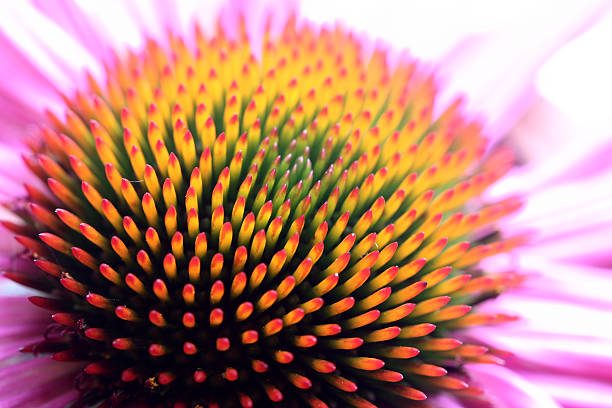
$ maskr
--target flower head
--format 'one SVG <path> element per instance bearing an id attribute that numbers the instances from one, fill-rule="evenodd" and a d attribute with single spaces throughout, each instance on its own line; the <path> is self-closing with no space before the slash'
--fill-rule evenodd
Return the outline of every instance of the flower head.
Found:
<path id="1" fill-rule="evenodd" d="M 261 45 L 250 42 L 243 22 L 234 36 L 220 29 L 211 37 L 196 29 L 194 46 L 169 33 L 166 46 L 150 39 L 142 50 L 122 55 L 107 65 L 105 83 L 89 77 L 89 85 L 65 100 L 68 109 L 64 119 L 50 114 L 50 123 L 28 142 L 31 153 L 23 157 L 27 165 L 47 186 L 26 185 L 27 198 L 9 204 L 24 223 L 5 223 L 25 249 L 6 276 L 46 293 L 28 299 L 51 314 L 52 321 L 41 328 L 41 337 L 22 349 L 32 354 L 51 353 L 56 361 L 69 362 L 65 375 L 75 380 L 82 405 L 139 403 L 168 406 L 257 406 L 281 401 L 288 406 L 393 406 L 443 392 L 476 399 L 479 393 L 461 367 L 465 362 L 502 363 L 499 355 L 478 344 L 465 344 L 456 337 L 464 328 L 513 320 L 514 316 L 474 312 L 472 307 L 522 280 L 516 273 L 488 274 L 478 267 L 479 260 L 522 244 L 523 236 L 503 240 L 491 225 L 521 206 L 517 198 L 486 204 L 477 198 L 510 168 L 514 157 L 505 149 L 488 150 L 478 124 L 462 116 L 460 99 L 436 117 L 433 113 L 436 93 L 436 79 L 413 60 L 401 59 L 391 64 L 382 48 L 368 53 L 357 38 L 342 28 L 319 30 L 290 18 L 279 35 L 266 31 Z"/>

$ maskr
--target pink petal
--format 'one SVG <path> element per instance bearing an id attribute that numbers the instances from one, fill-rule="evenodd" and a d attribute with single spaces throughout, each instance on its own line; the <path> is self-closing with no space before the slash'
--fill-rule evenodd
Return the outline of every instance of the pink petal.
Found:
<path id="1" fill-rule="evenodd" d="M 8 145 L 4 143 L 0 142 L 0 201 L 5 201 L 9 198 L 13 198 L 22 196 L 26 193 L 22 183 L 27 183 L 40 186 L 40 181 L 27 168 L 24 163 L 21 155 L 26 153 L 26 147 L 22 144 Z M 3 211 L 0 207 L 0 214 L 5 215 L 1 212 Z M 0 219 L 5 219 L 4 217 L 0 216 Z"/>
<path id="2" fill-rule="evenodd" d="M 34 0 L 33 3 L 39 10 L 61 27 L 73 38 L 78 41 L 90 52 L 98 58 L 104 58 L 108 57 L 109 49 L 109 45 L 106 40 L 106 36 L 99 26 L 96 20 L 89 19 L 74 0 Z"/>
<path id="3" fill-rule="evenodd" d="M 610 54 L 600 52 L 607 47 L 612 33 L 612 9 L 608 8 L 607 13 L 602 11 L 602 17 L 593 27 L 561 48 L 541 69 L 538 75 L 537 82 L 538 91 L 546 99 L 551 102 L 562 112 L 569 116 L 577 125 L 586 127 L 590 132 L 579 137 L 583 143 L 588 144 L 593 137 L 592 133 L 603 131 L 609 132 L 612 127 L 612 119 L 607 108 L 607 101 L 612 90 L 612 82 L 609 77 L 609 73 L 612 69 L 612 59 Z M 609 138 L 601 137 L 600 142 L 609 141 Z"/>
<path id="4" fill-rule="evenodd" d="M 565 408 L 610 408 L 609 396 L 612 395 L 612 386 L 610 382 L 596 381 L 575 376 L 566 376 L 553 373 L 536 374 L 524 373 L 523 376 L 529 381 L 536 383 L 550 394 Z"/>
<path id="5" fill-rule="evenodd" d="M 0 368 L 0 376 L 4 379 L 0 383 L 0 406 L 8 408 L 31 406 L 50 408 L 61 406 L 76 398 L 77 394 L 73 382 L 76 372 L 82 364 L 74 363 L 65 363 L 59 364 L 47 357 L 34 358 L 4 366 Z"/>
<path id="6" fill-rule="evenodd" d="M 526 189 L 546 183 L 556 184 L 569 181 L 573 182 L 586 177 L 595 177 L 612 171 L 612 166 L 605 153 L 612 149 L 610 139 L 610 128 L 592 128 L 589 124 L 580 123 L 570 114 L 563 112 L 552 101 L 539 97 L 512 130 L 510 137 L 510 143 L 515 148 L 520 159 L 525 164 L 516 170 L 518 176 L 528 173 L 529 177 L 524 177 L 524 184 L 516 184 L 513 188 Z M 600 103 L 586 100 L 585 105 L 590 106 Z M 506 184 L 507 180 L 502 180 L 501 184 L 497 189 Z"/>
<path id="7" fill-rule="evenodd" d="M 541 7 L 532 7 L 534 3 L 528 2 L 522 4 L 516 5 L 524 14 L 506 29 L 474 36 L 459 44 L 443 61 L 441 74 L 449 78 L 442 97 L 450 99 L 458 92 L 465 92 L 468 96 L 468 109 L 484 112 L 487 123 L 486 129 L 494 139 L 506 134 L 525 111 L 534 96 L 533 81 L 539 68 L 556 49 L 595 23 L 601 16 L 601 10 L 609 5 L 605 2 L 555 4 L 555 12 L 550 14 L 550 4 L 538 3 Z"/>
<path id="8" fill-rule="evenodd" d="M 26 53 L 18 48 L 5 33 L 0 32 L 0 55 L 4 61 L 11 61 L 0 65 L 0 77 L 5 79 L 0 81 L 0 140 L 14 144 L 19 144 L 21 135 L 33 122 L 43 123 L 44 119 L 41 113 L 45 108 L 53 108 L 58 106 L 60 99 L 55 86 L 42 69 L 29 59 Z"/>
<path id="9" fill-rule="evenodd" d="M 75 85 L 75 79 L 80 77 L 85 67 L 98 75 L 102 72 L 99 63 L 83 46 L 60 26 L 48 18 L 37 9 L 27 2 L 21 2 L 7 7 L 1 15 L 2 30 L 21 52 L 27 58 L 36 63 L 38 68 L 42 70 L 53 82 L 58 88 L 65 92 L 71 90 Z"/>
<path id="10" fill-rule="evenodd" d="M 525 408 L 529 407 L 546 408 L 562 408 L 544 391 L 507 368 L 498 366 L 472 364 L 467 367 L 469 374 L 478 386 L 483 389 L 496 408 Z"/>
<path id="11" fill-rule="evenodd" d="M 26 294 L 22 295 L 19 292 L 15 293 L 11 293 L 11 288 L 7 287 L 8 279 L 0 279 L 0 302 L 2 305 L 0 312 L 0 339 L 0 367 L 7 364 L 9 358 L 15 359 L 15 356 L 21 355 L 21 358 L 27 357 L 17 351 L 22 347 L 32 343 L 41 339 L 41 334 L 50 321 L 49 314 L 42 310 L 36 308 L 27 301 Z M 19 291 L 24 292 L 23 287 Z M 30 296 L 33 291 L 29 291 Z"/>
<path id="12" fill-rule="evenodd" d="M 528 166 L 517 170 L 501 181 L 491 192 L 490 196 L 499 198 L 518 191 L 527 194 L 529 198 L 518 213 L 501 224 L 506 234 L 511 235 L 528 229 L 535 231 L 533 241 L 521 251 L 551 258 L 587 263 L 594 266 L 612 266 L 612 242 L 609 238 L 609 232 L 612 227 L 612 191 L 609 187 L 612 176 L 612 168 L 576 180 L 568 179 L 561 181 L 551 179 L 551 172 L 544 165 L 539 172 L 538 167 Z"/>

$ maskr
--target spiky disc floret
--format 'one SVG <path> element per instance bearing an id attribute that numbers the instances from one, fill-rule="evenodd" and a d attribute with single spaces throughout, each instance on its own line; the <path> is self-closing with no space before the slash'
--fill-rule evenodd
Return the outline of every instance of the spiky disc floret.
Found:
<path id="1" fill-rule="evenodd" d="M 42 141 L 30 143 L 34 154 L 25 158 L 27 164 L 48 186 L 48 191 L 28 185 L 28 205 L 14 208 L 27 222 L 27 226 L 10 225 L 38 267 L 55 279 L 43 279 L 33 273 L 11 272 L 8 277 L 49 292 L 50 296 L 30 298 L 36 305 L 53 310 L 53 334 L 24 351 L 53 352 L 57 361 L 85 361 L 78 383 L 83 403 L 133 401 L 174 406 L 245 407 L 270 405 L 323 407 L 332 406 L 378 407 L 397 406 L 399 400 L 424 400 L 429 392 L 476 393 L 461 372 L 461 362 L 498 362 L 483 346 L 464 344 L 450 335 L 453 329 L 508 320 L 509 316 L 472 313 L 469 307 L 513 281 L 513 274 L 486 276 L 472 266 L 484 257 L 509 249 L 520 240 L 498 241 L 490 237 L 470 249 L 470 234 L 514 210 L 518 200 L 495 203 L 468 214 L 456 212 L 504 173 L 512 159 L 503 151 L 481 160 L 485 147 L 477 125 L 461 118 L 457 102 L 435 119 L 432 114 L 435 91 L 434 79 L 413 61 L 402 61 L 391 67 L 383 50 L 366 55 L 359 41 L 342 29 L 317 31 L 290 21 L 277 39 L 266 33 L 260 59 L 253 56 L 244 30 L 232 41 L 221 32 L 209 38 L 196 29 L 197 51 L 191 52 L 179 37 L 169 36 L 171 52 L 150 40 L 141 54 L 130 54 L 108 66 L 106 87 L 90 80 L 90 89 L 66 100 L 70 109 L 63 120 L 52 117 L 54 128 L 42 128 Z"/>

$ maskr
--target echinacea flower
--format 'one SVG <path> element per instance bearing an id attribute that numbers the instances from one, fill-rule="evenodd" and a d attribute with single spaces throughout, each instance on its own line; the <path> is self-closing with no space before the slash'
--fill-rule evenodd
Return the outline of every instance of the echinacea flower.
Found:
<path id="1" fill-rule="evenodd" d="M 106 59 L 105 77 L 90 76 L 65 98 L 65 117 L 49 113 L 27 140 L 27 178 L 38 177 L 43 183 L 25 182 L 26 195 L 6 203 L 16 219 L 4 223 L 24 249 L 7 257 L 5 276 L 42 293 L 27 298 L 44 311 L 31 310 L 21 298 L 2 298 L 2 344 L 3 406 L 125 406 L 131 404 L 180 407 L 325 406 L 387 407 L 414 404 L 441 393 L 468 401 L 484 398 L 463 367 L 467 363 L 502 363 L 502 353 L 485 347 L 481 341 L 461 342 L 473 334 L 472 327 L 516 320 L 511 314 L 491 313 L 471 308 L 524 281 L 521 274 L 484 270 L 478 262 L 525 242 L 522 234 L 503 238 L 494 224 L 522 206 L 517 197 L 484 203 L 478 198 L 513 166 L 513 155 L 506 148 L 489 148 L 478 123 L 462 114 L 460 98 L 435 115 L 437 85 L 434 76 L 414 59 L 399 57 L 391 63 L 384 49 L 367 50 L 363 41 L 342 27 L 324 30 L 290 16 L 277 30 L 267 26 L 251 36 L 243 18 L 219 24 L 213 34 L 197 26 L 194 35 L 183 37 L 170 31 L 158 40 L 148 39 L 142 48 Z M 18 347 L 26 357 L 15 357 Z"/>

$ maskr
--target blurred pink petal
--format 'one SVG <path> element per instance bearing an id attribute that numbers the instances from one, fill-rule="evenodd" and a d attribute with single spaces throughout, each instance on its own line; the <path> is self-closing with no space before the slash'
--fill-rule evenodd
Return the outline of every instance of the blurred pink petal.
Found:
<path id="1" fill-rule="evenodd" d="M 33 123 L 39 123 L 44 122 L 42 110 L 46 108 L 52 108 L 60 103 L 56 87 L 43 71 L 24 54 L 22 50 L 18 49 L 10 39 L 0 29 L 0 55 L 11 64 L 0 64 L 0 77 L 5 78 L 10 78 L 10 81 L 0 81 L 0 140 L 13 144 L 21 144 L 20 137 L 25 129 Z M 27 95 L 37 95 L 34 98 Z"/>
<path id="2" fill-rule="evenodd" d="M 526 9 L 526 18 L 510 28 L 467 38 L 443 58 L 441 74 L 448 78 L 442 97 L 450 98 L 460 92 L 468 94 L 468 109 L 481 112 L 487 123 L 485 128 L 494 139 L 504 136 L 524 113 L 534 98 L 533 81 L 538 70 L 547 59 L 565 43 L 592 25 L 601 17 L 602 9 L 609 6 L 608 2 L 574 3 L 555 4 L 555 15 L 548 14 L 552 3 L 542 2 L 534 9 Z M 543 30 L 541 17 L 547 16 L 546 29 Z"/>
<path id="3" fill-rule="evenodd" d="M 612 389 L 612 370 L 612 326 L 604 323 L 612 320 L 612 301 L 610 297 L 612 290 L 611 269 L 592 267 L 560 261 L 553 261 L 538 252 L 539 245 L 531 249 L 531 255 L 523 251 L 510 261 L 513 266 L 525 271 L 534 271 L 534 275 L 527 280 L 522 288 L 510 291 L 501 297 L 484 305 L 484 309 L 497 312 L 512 311 L 523 317 L 521 321 L 504 326 L 478 328 L 470 331 L 469 335 L 479 339 L 498 349 L 511 350 L 514 356 L 507 358 L 507 365 L 519 374 L 525 374 L 527 379 L 546 379 L 541 384 L 565 406 L 600 407 L 601 401 L 593 403 L 591 384 L 597 389 Z M 570 389 L 554 386 L 556 376 L 572 385 Z M 566 404 L 567 401 L 581 401 L 579 405 Z M 582 395 L 592 395 L 583 400 Z"/>
<path id="4" fill-rule="evenodd" d="M 582 378 L 575 375 L 563 375 L 556 372 L 550 373 L 542 374 L 532 374 L 526 373 L 522 376 L 532 382 L 537 383 L 545 390 L 552 395 L 554 395 L 564 408 L 610 408 L 610 402 L 607 396 L 612 395 L 612 386 L 609 381 L 604 382 L 591 379 Z"/>
<path id="5" fill-rule="evenodd" d="M 487 397 L 491 398 L 494 408 L 526 408 L 530 407 L 545 408 L 562 408 L 548 394 L 511 370 L 504 367 L 487 365 L 487 366 L 473 364 L 468 367 L 469 373 L 474 379 L 486 392 Z"/>
<path id="6" fill-rule="evenodd" d="M 85 67 L 96 75 L 101 73 L 100 64 L 88 50 L 77 40 L 56 23 L 49 19 L 29 2 L 23 2 L 18 6 L 8 7 L 2 12 L 0 21 L 2 30 L 21 52 L 35 63 L 38 68 L 43 69 L 45 73 L 61 91 L 67 91 L 73 88 L 76 79 L 80 79 Z"/>
<path id="7" fill-rule="evenodd" d="M 523 250 L 552 258 L 581 260 L 596 265 L 598 261 L 603 266 L 609 260 L 612 249 L 612 243 L 607 237 L 612 226 L 612 189 L 608 188 L 612 175 L 612 171 L 605 171 L 600 174 L 575 180 L 542 182 L 535 185 L 530 184 L 538 178 L 537 169 L 534 169 L 533 180 L 529 181 L 531 174 L 528 167 L 509 176 L 497 186 L 503 192 L 522 190 L 532 190 L 529 200 L 520 212 L 507 223 L 506 229 L 509 234 L 529 228 L 537 230 L 532 245 Z"/>
<path id="8" fill-rule="evenodd" d="M 612 66 L 612 56 L 608 53 L 601 51 L 607 47 L 612 33 L 612 11 L 609 7 L 607 11 L 603 10 L 601 19 L 583 34 L 564 45 L 541 69 L 536 78 L 536 82 L 539 93 L 558 108 L 561 112 L 570 117 L 573 122 L 588 132 L 577 138 L 583 143 L 588 145 L 594 137 L 603 141 L 601 133 L 610 132 L 612 128 L 612 119 L 609 114 L 609 109 L 606 102 L 612 92 L 612 81 L 609 76 Z"/>
<path id="9" fill-rule="evenodd" d="M 21 346 L 32 343 L 40 339 L 40 327 L 45 325 L 48 320 L 48 314 L 38 310 L 32 310 L 31 305 L 22 295 L 21 297 L 6 297 L 2 298 L 3 306 L 0 310 L 0 334 L 4 340 L 0 343 L 0 375 L 3 379 L 0 383 L 0 392 L 2 396 L 2 402 L 6 407 L 29 406 L 52 408 L 64 406 L 76 397 L 73 382 L 75 371 L 81 364 L 70 363 L 66 366 L 58 364 L 49 358 L 32 359 L 17 351 Z"/>
<path id="10" fill-rule="evenodd" d="M 39 408 L 51 408 L 64 407 L 78 396 L 73 383 L 75 372 L 81 365 L 74 363 L 70 363 L 66 366 L 56 362 L 48 358 L 30 359 L 0 368 L 0 375 L 4 376 L 0 386 L 0 393 L 2 393 L 2 403 L 7 407 L 23 407 L 30 406 Z"/>
<path id="11" fill-rule="evenodd" d="M 107 40 L 107 34 L 103 32 L 96 19 L 89 18 L 77 4 L 74 0 L 32 0 L 33 5 L 53 21 L 73 38 L 80 42 L 83 46 L 97 58 L 108 58 L 109 54 L 111 50 Z"/>

